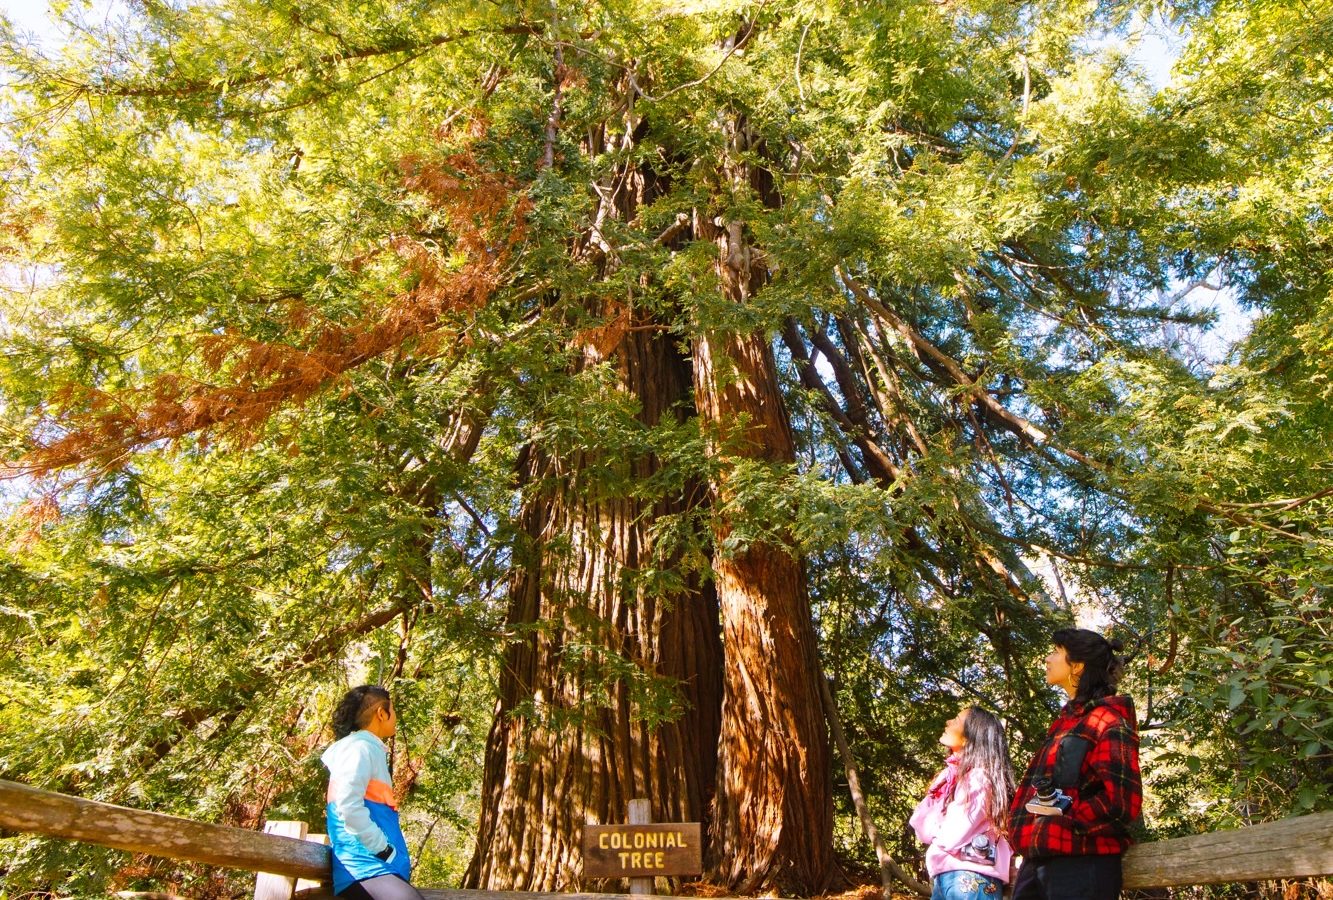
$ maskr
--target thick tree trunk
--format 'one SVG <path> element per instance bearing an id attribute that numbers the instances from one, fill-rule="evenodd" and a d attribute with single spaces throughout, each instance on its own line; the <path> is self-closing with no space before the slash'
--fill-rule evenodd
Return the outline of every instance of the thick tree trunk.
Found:
<path id="1" fill-rule="evenodd" d="M 816 638 L 802 560 L 784 547 L 755 542 L 736 554 L 718 554 L 713 561 L 722 620 L 725 662 L 718 781 L 708 858 L 710 877 L 741 893 L 768 887 L 808 896 L 826 889 L 834 875 L 830 755 L 822 702 Z M 769 343 L 764 335 L 713 332 L 697 337 L 693 349 L 696 406 L 715 453 L 782 464 L 795 461 L 794 445 Z M 767 279 L 761 254 L 750 245 L 743 224 L 696 215 L 696 236 L 714 241 L 719 249 L 717 270 L 726 299 L 745 304 Z M 771 201 L 772 189 L 766 173 L 737 164 L 727 172 L 736 189 L 750 188 Z M 742 121 L 731 135 L 737 159 L 751 145 Z M 725 456 L 714 491 L 724 501 L 729 492 Z M 730 533 L 729 522 L 716 524 L 715 547 L 723 547 Z"/>
<path id="2" fill-rule="evenodd" d="M 550 890 L 580 887 L 579 834 L 585 822 L 621 821 L 629 798 L 651 797 L 655 818 L 705 821 L 710 876 L 735 889 L 770 886 L 808 894 L 824 888 L 833 873 L 830 758 L 821 702 L 814 630 L 802 562 L 781 546 L 757 544 L 714 562 L 715 580 L 666 599 L 637 591 L 627 577 L 653 560 L 650 536 L 653 521 L 699 500 L 682 498 L 654 503 L 591 492 L 584 479 L 614 454 L 574 453 L 562 458 L 535 444 L 522 462 L 525 484 L 541 485 L 522 515 L 528 546 L 516 561 L 508 623 L 520 638 L 507 651 L 486 763 L 477 849 L 464 882 L 472 888 Z M 795 453 L 768 341 L 761 335 L 706 334 L 695 341 L 692 361 L 679 355 L 674 337 L 610 303 L 596 312 L 607 325 L 588 337 L 587 361 L 614 360 L 624 389 L 639 400 L 649 426 L 688 407 L 691 390 L 704 429 L 742 457 L 789 464 Z M 664 192 L 650 173 L 630 168 L 594 188 L 601 200 L 593 226 L 574 243 L 573 256 L 615 269 L 619 252 L 605 239 L 604 219 L 632 222 L 637 210 Z M 766 277 L 761 255 L 750 248 L 740 223 L 722 225 L 696 214 L 693 237 L 716 242 L 720 252 L 718 270 L 728 300 L 744 304 Z M 608 653 L 630 661 L 642 671 L 679 680 L 685 708 L 682 718 L 653 730 L 638 717 L 632 683 L 599 670 Z M 769 173 L 738 162 L 726 171 L 734 189 L 775 197 Z M 630 105 L 619 141 L 624 151 L 646 131 Z M 657 471 L 655 459 L 625 460 L 639 481 Z M 737 161 L 745 156 L 747 139 L 742 125 L 733 132 Z M 731 529 L 722 522 L 712 537 L 725 540 Z M 726 497 L 725 478 L 712 486 L 715 495 Z M 743 422 L 744 434 L 726 433 Z"/>
<path id="3" fill-rule="evenodd" d="M 514 638 L 505 655 L 495 718 L 488 742 L 477 847 L 465 879 L 466 886 L 499 890 L 569 890 L 584 886 L 579 845 L 584 824 L 623 822 L 629 799 L 648 798 L 658 821 L 698 821 L 707 818 L 714 788 L 721 701 L 721 646 L 716 598 L 712 585 L 689 579 L 666 595 L 635 578 L 647 568 L 672 568 L 654 549 L 652 533 L 657 520 L 700 502 L 701 489 L 653 500 L 596 485 L 594 471 L 611 468 L 627 476 L 625 484 L 644 484 L 661 469 L 652 454 L 629 456 L 623 448 L 600 447 L 565 453 L 536 442 L 526 449 L 519 475 L 531 491 L 522 514 L 524 544 L 516 552 L 507 625 Z M 583 333 L 583 366 L 610 360 L 618 375 L 618 387 L 638 401 L 640 421 L 648 427 L 688 417 L 691 397 L 690 363 L 673 338 L 629 300 L 595 300 L 602 326 Z M 652 172 L 627 165 L 592 187 L 599 200 L 593 224 L 574 243 L 571 255 L 612 275 L 621 261 L 602 230 L 609 219 L 629 222 L 665 188 Z M 675 685 L 681 711 L 665 724 L 643 689 L 656 678 Z M 616 142 L 626 152 L 644 131 L 629 97 Z M 606 151 L 606 131 L 589 135 L 588 158 Z"/>
<path id="4" fill-rule="evenodd" d="M 693 585 L 666 598 L 634 584 L 634 573 L 656 563 L 649 533 L 656 518 L 683 510 L 686 498 L 650 504 L 632 497 L 605 497 L 584 479 L 592 459 L 582 452 L 561 460 L 534 446 L 527 452 L 522 471 L 527 485 L 542 485 L 522 514 L 527 539 L 512 582 L 508 627 L 517 637 L 505 655 L 496 714 L 488 742 L 477 849 L 465 878 L 465 886 L 499 890 L 570 890 L 583 884 L 579 841 L 584 824 L 622 822 L 630 798 L 649 797 L 658 821 L 698 821 L 706 814 L 713 788 L 719 720 L 721 652 L 713 591 Z M 615 352 L 624 387 L 640 399 L 646 425 L 680 413 L 672 407 L 688 396 L 688 364 L 660 331 L 628 330 Z M 677 682 L 684 711 L 675 721 L 655 726 L 642 718 L 640 674 Z M 624 462 L 636 482 L 649 477 L 659 468 L 655 458 L 642 457 Z M 623 660 L 639 671 L 628 677 L 614 667 Z"/>
<path id="5" fill-rule="evenodd" d="M 716 581 L 723 626 L 725 666 L 717 800 L 711 829 L 710 874 L 730 889 L 745 893 L 766 886 L 806 895 L 823 891 L 833 874 L 830 762 L 818 681 L 817 648 L 802 561 L 782 547 L 754 543 L 739 553 L 714 558 Z M 702 339 L 696 342 L 697 400 L 706 427 L 721 429 L 747 415 L 753 456 L 787 463 L 795 457 L 767 341 L 757 336 Z M 718 376 L 718 356 L 729 357 L 738 377 Z M 722 546 L 730 532 L 723 522 L 715 534 L 715 545 Z M 725 480 L 716 487 L 725 498 Z"/>

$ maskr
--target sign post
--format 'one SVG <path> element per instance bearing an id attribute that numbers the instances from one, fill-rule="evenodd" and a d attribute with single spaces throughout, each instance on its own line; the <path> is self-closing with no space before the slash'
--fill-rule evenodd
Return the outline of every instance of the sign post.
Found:
<path id="1" fill-rule="evenodd" d="M 644 825 L 652 823 L 651 803 L 649 799 L 639 798 L 628 801 L 627 817 L 626 822 L 631 825 Z M 630 877 L 629 882 L 631 895 L 653 895 L 655 886 L 655 877 Z"/>
<path id="2" fill-rule="evenodd" d="M 582 845 L 585 877 L 598 878 L 628 878 L 632 895 L 651 895 L 654 891 L 654 878 L 658 876 L 695 875 L 702 873 L 701 823 L 652 823 L 650 800 L 636 799 L 629 802 L 626 825 L 586 825 L 584 831 Z"/>

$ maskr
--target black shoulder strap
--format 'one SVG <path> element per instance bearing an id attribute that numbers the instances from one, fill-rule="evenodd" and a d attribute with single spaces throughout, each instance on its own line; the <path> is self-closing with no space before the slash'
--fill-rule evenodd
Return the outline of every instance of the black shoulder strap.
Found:
<path id="1" fill-rule="evenodd" d="M 1062 788 L 1072 788 L 1077 786 L 1083 761 L 1092 745 L 1092 740 L 1076 733 L 1068 733 L 1060 741 L 1051 778 L 1055 786 Z"/>

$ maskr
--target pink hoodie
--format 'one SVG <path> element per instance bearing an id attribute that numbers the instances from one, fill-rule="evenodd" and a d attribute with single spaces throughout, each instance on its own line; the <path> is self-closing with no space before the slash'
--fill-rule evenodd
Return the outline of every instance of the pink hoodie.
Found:
<path id="1" fill-rule="evenodd" d="M 959 756 L 955 754 L 948 758 L 945 769 L 935 778 L 925 798 L 918 804 L 909 821 L 919 840 L 928 845 L 926 856 L 927 870 L 931 878 L 948 871 L 965 870 L 996 878 L 1002 882 L 1008 883 L 1012 851 L 1008 843 L 986 816 L 985 805 L 987 786 L 982 773 L 975 771 L 970 772 L 965 784 L 958 785 L 952 801 L 948 801 L 949 789 L 956 779 Z M 978 854 L 970 852 L 972 839 L 978 835 L 985 836 L 994 846 L 994 860 L 990 861 Z"/>

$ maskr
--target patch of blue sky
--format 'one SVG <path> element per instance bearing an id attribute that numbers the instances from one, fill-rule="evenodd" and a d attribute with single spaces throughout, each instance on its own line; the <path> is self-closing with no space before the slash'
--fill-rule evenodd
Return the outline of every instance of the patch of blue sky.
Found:
<path id="1" fill-rule="evenodd" d="M 1249 332 L 1258 312 L 1241 304 L 1237 290 L 1226 283 L 1217 272 L 1213 277 L 1191 282 L 1176 279 L 1165 291 L 1157 291 L 1156 300 L 1181 313 L 1212 313 L 1212 324 L 1196 325 L 1169 323 L 1163 326 L 1160 342 L 1163 347 L 1179 355 L 1199 371 L 1210 371 L 1228 361 L 1237 345 Z M 1122 27 L 1109 31 L 1084 44 L 1087 51 L 1120 54 L 1155 93 L 1171 87 L 1174 67 L 1190 37 L 1182 26 L 1167 20 L 1159 11 L 1148 17 L 1138 14 Z"/>
<path id="2" fill-rule="evenodd" d="M 121 0 L 94 0 L 88 3 L 70 3 L 70 20 L 62 21 L 54 16 L 49 0 L 0 0 L 0 15 L 7 19 L 19 38 L 45 52 L 56 50 L 68 39 L 70 30 L 77 22 L 81 25 L 106 24 L 126 19 L 129 14 L 128 4 Z"/>
<path id="3" fill-rule="evenodd" d="M 1187 33 L 1178 25 L 1169 21 L 1156 12 L 1146 18 L 1137 11 L 1130 20 L 1122 25 L 1108 30 L 1085 41 L 1082 46 L 1084 51 L 1093 54 L 1117 54 L 1126 60 L 1154 91 L 1160 91 L 1171 84 L 1174 65 L 1183 50 L 1188 39 Z"/>
<path id="4" fill-rule="evenodd" d="M 1147 20 L 1139 18 L 1132 24 L 1128 35 L 1123 39 L 1129 51 L 1129 59 L 1141 69 L 1155 89 L 1160 90 L 1168 86 L 1171 82 L 1173 68 L 1187 41 L 1187 35 L 1177 26 L 1165 20 L 1159 14 L 1155 14 Z"/>
<path id="5" fill-rule="evenodd" d="M 55 30 L 49 16 L 49 3 L 44 0 L 0 0 L 0 14 L 6 18 L 19 36 L 25 38 L 30 37 L 43 46 L 60 39 L 59 32 Z"/>
<path id="6" fill-rule="evenodd" d="M 1175 285 L 1175 295 L 1168 297 L 1159 292 L 1159 297 L 1172 308 L 1184 313 L 1210 313 L 1214 318 L 1210 324 L 1200 325 L 1177 323 L 1165 323 L 1161 334 L 1162 346 L 1185 361 L 1198 373 L 1211 372 L 1231 359 L 1238 343 L 1247 336 L 1258 313 L 1256 309 L 1242 305 L 1237 290 L 1218 279 Z"/>

